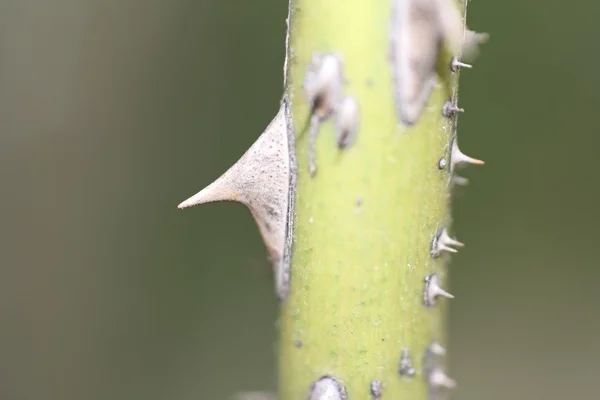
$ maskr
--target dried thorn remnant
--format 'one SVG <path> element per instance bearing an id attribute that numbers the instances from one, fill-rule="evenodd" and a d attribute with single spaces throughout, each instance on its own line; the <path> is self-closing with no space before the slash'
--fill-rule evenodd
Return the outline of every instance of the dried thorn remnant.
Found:
<path id="1" fill-rule="evenodd" d="M 438 275 L 434 273 L 425 277 L 424 282 L 424 293 L 423 297 L 424 301 L 424 305 L 427 307 L 433 307 L 436 303 L 436 299 L 439 295 L 448 298 L 454 298 L 454 296 L 447 292 L 442 289 L 439 285 L 439 280 Z"/>
<path id="2" fill-rule="evenodd" d="M 374 400 L 380 400 L 382 396 L 383 392 L 383 386 L 381 381 L 377 380 L 373 380 L 370 385 L 370 392 L 373 397 Z"/>
<path id="3" fill-rule="evenodd" d="M 448 99 L 444 104 L 442 109 L 442 113 L 444 117 L 450 117 L 456 113 L 459 112 L 464 112 L 465 110 L 461 108 L 460 108 L 454 103 L 452 99 Z"/>
<path id="4" fill-rule="evenodd" d="M 485 162 L 481 160 L 470 157 L 461 152 L 461 150 L 459 149 L 456 135 L 452 140 L 451 147 L 450 161 L 451 169 L 450 167 L 451 172 L 454 172 L 457 166 L 466 164 L 481 165 L 485 164 Z"/>
<path id="5" fill-rule="evenodd" d="M 413 377 L 416 373 L 415 369 L 412 366 L 412 362 L 410 357 L 408 348 L 403 348 L 399 364 L 398 371 L 401 377 Z"/>
<path id="6" fill-rule="evenodd" d="M 311 385 L 308 397 L 308 400 L 347 400 L 348 398 L 345 386 L 342 385 L 338 380 L 331 376 L 325 375 Z"/>
<path id="7" fill-rule="evenodd" d="M 456 72 L 461 68 L 468 68 L 468 69 L 472 68 L 472 65 L 461 62 L 456 56 L 453 56 L 450 63 L 450 68 L 451 72 Z"/>
<path id="8" fill-rule="evenodd" d="M 359 126 L 359 107 L 356 98 L 352 96 L 345 96 L 340 105 L 336 113 L 335 121 L 336 137 L 337 144 L 340 149 L 344 149 L 350 146 L 355 142 Z"/>
<path id="9" fill-rule="evenodd" d="M 282 301 L 286 298 L 289 291 L 289 265 L 284 265 L 284 258 L 286 250 L 286 239 L 289 231 L 288 208 L 291 204 L 290 199 L 290 184 L 293 172 L 291 162 L 288 138 L 287 104 L 283 101 L 279 112 L 259 138 L 237 162 L 219 178 L 196 194 L 177 206 L 181 209 L 211 202 L 232 201 L 241 203 L 249 209 L 258 227 L 274 267 L 277 298 Z"/>
<path id="10" fill-rule="evenodd" d="M 446 251 L 448 252 L 455 253 L 458 251 L 453 247 L 464 247 L 464 243 L 458 241 L 450 237 L 447 232 L 447 230 L 444 226 L 437 235 L 433 238 L 431 248 L 431 255 L 435 258 L 440 256 L 442 251 Z"/>
<path id="11" fill-rule="evenodd" d="M 328 119 L 338 108 L 343 95 L 344 76 L 343 75 L 343 63 L 340 55 L 336 53 L 331 53 L 321 54 L 315 53 L 305 75 L 303 83 L 303 88 L 311 109 L 309 136 L 309 171 L 312 177 L 316 174 L 316 141 L 321 123 Z"/>

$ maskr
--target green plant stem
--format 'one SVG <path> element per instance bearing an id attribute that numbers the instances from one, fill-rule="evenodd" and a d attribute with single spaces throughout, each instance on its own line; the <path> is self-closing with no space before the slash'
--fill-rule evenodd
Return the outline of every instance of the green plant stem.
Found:
<path id="1" fill-rule="evenodd" d="M 448 299 L 439 299 L 433 308 L 423 306 L 424 277 L 434 271 L 439 275 L 442 287 L 447 286 L 446 271 L 447 257 L 432 259 L 430 252 L 431 241 L 441 227 L 450 224 L 449 204 L 450 174 L 438 168 L 438 159 L 448 156 L 448 147 L 452 133 L 452 121 L 442 116 L 443 102 L 449 98 L 457 80 L 449 71 L 450 56 L 445 54 L 440 62 L 441 84 L 435 89 L 417 125 L 411 128 L 400 127 L 396 117 L 388 52 L 389 27 L 392 4 L 390 0 L 294 0 L 292 4 L 287 94 L 292 104 L 298 166 L 291 293 L 282 308 L 280 324 L 279 400 L 305 399 L 313 382 L 324 375 L 333 375 L 345 384 L 350 399 L 368 399 L 370 381 L 377 379 L 385 385 L 383 398 L 419 400 L 427 398 L 427 388 L 422 369 L 424 349 L 433 339 L 445 343 L 445 314 Z M 332 120 L 322 124 L 317 142 L 317 174 L 312 179 L 308 172 L 308 137 L 300 131 L 305 125 L 310 109 L 300 86 L 313 52 L 340 52 L 344 61 L 344 73 L 348 83 L 344 91 L 357 97 L 360 107 L 360 128 L 356 144 L 341 152 L 336 146 Z M 398 372 L 400 356 L 404 347 L 409 349 L 416 376 L 401 378 Z"/>

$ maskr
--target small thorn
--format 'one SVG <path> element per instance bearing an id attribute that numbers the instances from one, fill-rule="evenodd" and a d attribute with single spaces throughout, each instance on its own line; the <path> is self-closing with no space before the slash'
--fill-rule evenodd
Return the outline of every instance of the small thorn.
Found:
<path id="1" fill-rule="evenodd" d="M 447 252 L 457 253 L 457 250 L 455 249 L 442 244 L 438 245 L 438 248 L 443 251 L 449 251 Z"/>
<path id="2" fill-rule="evenodd" d="M 345 386 L 338 382 L 334 377 L 325 375 L 318 380 L 314 382 L 311 386 L 309 393 L 308 400 L 347 400 L 348 397 Z"/>
<path id="3" fill-rule="evenodd" d="M 454 175 L 452 178 L 452 184 L 455 185 L 462 186 L 466 186 L 469 184 L 469 180 L 466 178 L 460 176 Z"/>
<path id="4" fill-rule="evenodd" d="M 452 99 L 448 99 L 444 104 L 443 108 L 442 113 L 444 117 L 449 117 L 456 113 L 457 112 L 461 112 L 461 113 L 465 111 L 464 109 L 457 107 L 457 105 L 453 103 Z"/>
<path id="5" fill-rule="evenodd" d="M 468 156 L 461 152 L 458 146 L 456 136 L 452 139 L 450 161 L 451 165 L 451 171 L 453 172 L 456 166 L 464 164 L 483 165 L 486 163 L 482 160 L 476 159 Z"/>
<path id="6" fill-rule="evenodd" d="M 454 56 L 451 58 L 450 69 L 452 72 L 456 72 L 461 68 L 468 68 L 468 69 L 472 68 L 472 65 L 464 63 L 460 61 L 459 61 L 458 57 Z"/>
<path id="7" fill-rule="evenodd" d="M 444 226 L 440 231 L 434 238 L 432 241 L 431 249 L 431 253 L 434 258 L 439 257 L 442 251 L 448 251 L 446 252 L 456 253 L 458 249 L 455 249 L 451 246 L 458 247 L 464 247 L 464 243 L 458 241 L 450 237 L 447 232 L 447 230 Z"/>
<path id="8" fill-rule="evenodd" d="M 433 342 L 432 342 L 428 348 L 430 352 L 436 355 L 441 356 L 445 355 L 446 353 L 446 349 L 437 342 L 435 341 Z"/>
<path id="9" fill-rule="evenodd" d="M 436 304 L 436 297 L 441 296 L 452 299 L 454 296 L 442 289 L 439 285 L 439 280 L 438 275 L 434 273 L 425 277 L 424 282 L 425 282 L 424 293 L 424 304 L 426 307 L 430 307 Z"/>
<path id="10" fill-rule="evenodd" d="M 452 154 L 451 159 L 454 165 L 465 163 L 479 165 L 485 164 L 485 162 L 481 160 L 470 157 L 461 152 L 458 146 L 456 138 L 455 140 L 454 138 L 452 146 Z"/>
<path id="11" fill-rule="evenodd" d="M 429 373 L 428 380 L 430 385 L 435 388 L 440 388 L 440 387 L 444 388 L 451 389 L 455 388 L 457 384 L 456 381 L 450 378 L 443 372 L 441 368 L 436 367 Z"/>
<path id="12" fill-rule="evenodd" d="M 471 61 L 478 57 L 479 51 L 479 46 L 483 44 L 488 42 L 490 35 L 487 33 L 479 33 L 468 29 L 465 31 L 464 42 L 462 48 L 462 58 Z"/>
<path id="13" fill-rule="evenodd" d="M 487 43 L 489 41 L 490 35 L 487 33 L 482 33 L 467 29 L 465 33 L 465 42 L 466 46 L 475 46 Z"/>

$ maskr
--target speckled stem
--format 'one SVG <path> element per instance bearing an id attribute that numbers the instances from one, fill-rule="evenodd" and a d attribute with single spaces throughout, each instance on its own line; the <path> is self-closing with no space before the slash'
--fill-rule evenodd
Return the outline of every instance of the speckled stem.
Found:
<path id="1" fill-rule="evenodd" d="M 450 225 L 450 201 L 451 179 L 448 169 L 449 145 L 454 132 L 456 115 L 444 118 L 442 111 L 445 101 L 456 94 L 458 74 L 450 71 L 451 54 L 444 54 L 439 62 L 438 83 L 419 122 L 411 128 L 401 127 L 396 117 L 388 48 L 392 0 L 291 0 L 288 58 L 286 62 L 286 96 L 291 104 L 296 136 L 298 169 L 290 295 L 282 306 L 280 323 L 279 400 L 306 400 L 312 383 L 325 375 L 331 375 L 344 385 L 350 399 L 377 398 L 371 393 L 372 381 L 381 382 L 381 399 L 419 400 L 429 398 L 424 364 L 425 349 L 433 340 L 445 343 L 447 299 L 440 297 L 431 308 L 424 306 L 424 278 L 436 272 L 441 287 L 448 289 L 447 271 L 448 253 L 433 259 L 431 252 L 432 241 L 442 228 Z M 316 144 L 318 173 L 311 178 L 308 165 L 308 135 L 301 131 L 311 110 L 300 87 L 313 52 L 339 52 L 343 58 L 346 80 L 345 93 L 355 96 L 360 106 L 360 129 L 354 145 L 342 151 L 337 147 L 332 119 L 322 124 Z M 401 375 L 398 369 L 406 348 L 414 371 Z"/>

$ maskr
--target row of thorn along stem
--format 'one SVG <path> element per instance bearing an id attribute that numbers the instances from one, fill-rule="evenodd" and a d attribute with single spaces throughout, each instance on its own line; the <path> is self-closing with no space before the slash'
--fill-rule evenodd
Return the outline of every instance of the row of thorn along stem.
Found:
<path id="1" fill-rule="evenodd" d="M 281 303 L 285 302 L 290 292 L 291 262 L 295 231 L 294 224 L 297 214 L 295 206 L 301 195 L 296 192 L 296 178 L 299 171 L 296 162 L 295 132 L 291 108 L 291 84 L 287 85 L 288 61 L 291 51 L 292 5 L 290 5 L 285 73 L 286 91 L 278 113 L 260 137 L 232 167 L 210 185 L 180 204 L 179 209 L 210 202 L 235 201 L 243 204 L 249 209 L 259 228 L 274 267 L 276 295 Z M 409 128 L 416 125 L 427 107 L 438 78 L 438 68 L 443 55 L 442 42 L 452 55 L 461 53 L 463 57 L 474 56 L 478 44 L 487 40 L 487 35 L 473 32 L 466 29 L 454 0 L 394 0 L 390 11 L 391 23 L 388 60 L 391 70 L 396 116 L 399 124 Z M 339 50 L 321 53 L 314 51 L 304 74 L 302 89 L 310 109 L 308 124 L 308 170 L 311 180 L 317 173 L 316 152 L 318 131 L 325 121 L 332 118 L 338 150 L 345 150 L 352 147 L 360 130 L 360 104 L 356 96 L 346 94 L 343 55 Z M 437 169 L 449 171 L 451 187 L 467 183 L 466 179 L 456 176 L 456 167 L 465 164 L 483 164 L 483 161 L 466 156 L 459 150 L 456 135 L 456 114 L 463 111 L 456 105 L 456 96 L 451 96 L 441 107 L 440 114 L 454 125 L 448 155 L 438 159 Z M 421 372 L 425 379 L 430 399 L 437 400 L 441 389 L 453 388 L 457 384 L 444 373 L 441 360 L 446 351 L 437 341 L 433 341 L 426 347 Z M 325 371 L 307 387 L 304 395 L 310 400 L 343 400 L 353 396 L 342 377 Z M 435 307 L 439 296 L 453 298 L 451 294 L 441 288 L 439 275 L 430 272 L 422 280 L 422 307 Z M 454 253 L 462 244 L 449 236 L 447 227 L 442 227 L 433 237 L 429 251 L 431 258 L 438 258 L 443 252 Z M 401 349 L 397 372 L 400 377 L 408 380 L 416 375 L 408 346 Z M 387 382 L 372 378 L 366 391 L 374 399 L 381 399 Z M 453 73 L 470 66 L 453 55 L 448 69 Z M 294 41 L 302 41 L 302 29 L 297 29 Z M 267 394 L 248 393 L 245 398 L 256 398 Z M 302 341 L 294 340 L 295 348 L 302 348 Z"/>
<path id="2" fill-rule="evenodd" d="M 399 123 L 407 127 L 415 126 L 427 106 L 437 80 L 437 72 L 443 52 L 438 43 L 444 43 L 452 54 L 461 53 L 463 59 L 475 56 L 478 44 L 487 41 L 489 35 L 472 32 L 466 28 L 453 0 L 401 0 L 393 3 L 389 60 L 392 71 L 397 118 Z M 313 52 L 302 82 L 302 88 L 310 110 L 308 148 L 308 168 L 311 178 L 316 175 L 316 144 L 320 125 L 332 118 L 339 149 L 345 149 L 353 144 L 359 131 L 359 103 L 355 98 L 344 93 L 348 81 L 344 74 L 343 52 L 331 48 L 327 53 Z M 455 185 L 465 185 L 469 181 L 455 174 L 457 167 L 466 164 L 483 165 L 483 161 L 469 157 L 460 151 L 456 135 L 456 123 L 457 113 L 465 111 L 456 104 L 456 96 L 452 96 L 443 103 L 441 114 L 453 125 L 448 157 L 439 158 L 437 169 L 449 171 L 451 189 Z M 441 358 L 446 352 L 437 341 L 432 341 L 425 350 L 421 372 L 425 379 L 430 399 L 439 399 L 442 390 L 456 387 L 456 382 L 447 376 L 443 370 Z M 343 400 L 351 396 L 344 382 L 347 378 L 333 373 L 326 373 L 311 383 L 308 393 L 308 400 L 338 399 Z M 429 273 L 423 280 L 423 307 L 434 307 L 438 297 L 454 298 L 451 294 L 440 287 L 440 279 L 436 273 Z M 455 253 L 463 244 L 449 236 L 447 227 L 443 226 L 434 236 L 430 246 L 431 258 L 439 258 L 442 252 Z M 416 373 L 409 356 L 409 350 L 406 346 L 402 351 L 398 371 L 400 377 L 413 377 Z M 380 399 L 383 395 L 385 383 L 374 378 L 368 386 L 372 399 Z M 453 54 L 447 67 L 453 74 L 462 68 L 473 68 Z M 340 137 L 350 137 L 347 143 L 341 146 Z M 295 340 L 296 347 L 302 347 L 301 340 Z M 353 101 L 352 106 L 348 106 L 350 97 Z M 284 389 L 283 393 L 291 393 Z"/>

